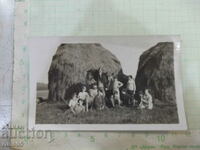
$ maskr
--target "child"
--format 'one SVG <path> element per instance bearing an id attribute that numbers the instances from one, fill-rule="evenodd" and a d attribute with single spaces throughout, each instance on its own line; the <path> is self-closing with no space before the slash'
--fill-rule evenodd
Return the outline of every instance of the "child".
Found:
<path id="1" fill-rule="evenodd" d="M 78 99 L 76 93 L 74 93 L 72 97 L 72 99 L 70 99 L 68 106 L 69 106 L 72 113 L 75 114 L 76 114 L 76 109 L 75 111 L 76 106 L 78 103 Z"/>
<path id="2" fill-rule="evenodd" d="M 89 96 L 87 92 L 86 91 L 86 86 L 84 86 L 83 85 L 82 90 L 80 93 L 79 91 L 78 98 L 83 101 L 84 104 L 85 102 L 86 106 L 86 111 L 88 111 L 88 98 Z"/>

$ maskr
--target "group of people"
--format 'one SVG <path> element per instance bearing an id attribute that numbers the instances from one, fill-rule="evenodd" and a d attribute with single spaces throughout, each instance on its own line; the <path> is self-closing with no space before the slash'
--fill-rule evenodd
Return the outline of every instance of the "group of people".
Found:
<path id="1" fill-rule="evenodd" d="M 90 107 L 91 109 L 99 100 L 100 102 L 100 106 L 99 108 L 100 110 L 104 108 L 107 102 L 111 103 L 111 106 L 114 107 L 117 105 L 121 107 L 121 105 L 123 105 L 122 95 L 127 95 L 126 101 L 127 100 L 129 105 L 136 106 L 136 101 L 134 97 L 135 97 L 136 87 L 135 82 L 132 76 L 128 76 L 128 80 L 125 87 L 122 81 L 121 83 L 118 79 L 114 74 L 108 76 L 108 83 L 106 87 L 105 87 L 104 83 L 100 79 L 102 74 L 102 70 L 99 70 L 99 80 L 96 80 L 92 77 L 88 80 L 87 85 L 83 85 L 80 92 L 78 93 L 73 93 L 73 95 L 68 104 L 72 113 L 76 114 L 81 112 L 88 111 Z M 147 88 L 144 92 L 140 91 L 139 94 L 140 100 L 139 104 L 136 108 L 142 109 L 146 108 L 148 109 L 152 109 L 153 107 L 153 103 L 151 94 L 150 94 L 148 89 Z"/>
<path id="2" fill-rule="evenodd" d="M 99 109 L 103 109 L 105 107 L 106 103 L 106 99 L 108 100 L 106 97 L 106 93 L 110 88 L 111 87 L 105 89 L 103 85 L 103 84 L 92 83 L 92 84 L 87 87 L 89 87 L 88 90 L 84 84 L 81 89 L 81 90 L 78 94 L 74 93 L 73 94 L 72 98 L 70 100 L 68 105 L 70 108 L 71 112 L 72 112 L 75 114 L 86 111 L 90 110 L 88 109 L 94 106 L 96 96 L 97 97 L 101 97 L 102 103 L 100 107 L 102 107 Z M 124 85 L 123 84 L 115 78 L 113 81 L 113 94 L 110 95 L 110 101 L 113 107 L 115 107 L 115 104 L 118 103 L 118 105 L 121 105 L 122 103 L 120 99 L 120 92 L 119 88 Z"/>

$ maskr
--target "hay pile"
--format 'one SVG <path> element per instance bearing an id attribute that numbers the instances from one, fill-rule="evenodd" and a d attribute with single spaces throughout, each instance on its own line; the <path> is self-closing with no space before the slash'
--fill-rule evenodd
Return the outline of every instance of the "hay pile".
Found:
<path id="1" fill-rule="evenodd" d="M 58 101 L 66 99 L 68 99 L 72 91 L 79 88 L 81 84 L 85 84 L 86 80 L 87 71 L 97 69 L 102 66 L 104 67 L 101 69 L 109 74 L 115 73 L 113 74 L 117 75 L 122 70 L 121 65 L 118 59 L 109 51 L 104 48 L 100 44 L 96 43 L 85 43 L 83 44 L 61 44 L 58 48 L 56 53 L 53 57 L 51 65 L 48 74 L 48 81 L 49 94 L 48 99 L 51 101 Z"/>
<path id="2" fill-rule="evenodd" d="M 138 69 L 136 77 L 136 83 L 137 91 L 139 91 L 143 90 L 147 88 L 151 89 L 153 97 L 157 99 L 164 102 L 175 103 L 175 91 L 174 70 L 174 57 L 173 59 L 174 54 L 173 49 L 174 51 L 174 46 L 172 42 L 161 42 L 156 45 L 143 53 L 140 57 Z"/>

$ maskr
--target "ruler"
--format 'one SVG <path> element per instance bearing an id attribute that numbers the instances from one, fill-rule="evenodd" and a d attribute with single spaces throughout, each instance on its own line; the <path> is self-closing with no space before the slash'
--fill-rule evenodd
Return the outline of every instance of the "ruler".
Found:
<path id="1" fill-rule="evenodd" d="M 9 131 L 8 127 L 10 123 L 11 115 L 11 109 L 12 89 L 12 82 L 13 62 L 13 37 L 14 17 L 14 1 L 12 0 L 0 0 L 0 149 L 6 150 L 9 149 L 9 145 L 10 141 L 9 138 L 6 138 L 2 136 L 6 134 L 10 132 Z"/>

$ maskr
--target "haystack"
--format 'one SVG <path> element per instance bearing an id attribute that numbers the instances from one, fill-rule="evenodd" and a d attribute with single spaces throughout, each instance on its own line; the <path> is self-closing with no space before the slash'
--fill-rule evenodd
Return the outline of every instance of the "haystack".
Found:
<path id="1" fill-rule="evenodd" d="M 80 87 L 81 84 L 85 84 L 86 80 L 86 76 L 88 71 L 97 69 L 100 67 L 102 67 L 103 72 L 110 74 L 114 73 L 116 75 L 121 71 L 122 73 L 122 68 L 119 60 L 108 50 L 104 48 L 101 44 L 95 43 L 87 43 L 75 44 L 71 43 L 73 44 L 61 44 L 58 48 L 55 55 L 53 57 L 51 65 L 48 73 L 49 79 L 48 78 L 49 84 L 48 82 L 49 94 L 48 99 L 52 101 L 57 101 L 64 100 L 68 99 L 71 92 L 75 90 Z"/>
<path id="2" fill-rule="evenodd" d="M 143 90 L 147 88 L 151 89 L 152 94 L 154 98 L 160 101 L 164 102 L 175 103 L 175 90 L 174 69 L 174 46 L 172 42 L 161 42 L 156 45 L 143 53 L 140 57 L 138 69 L 136 77 L 136 83 L 137 91 L 139 91 Z"/>

